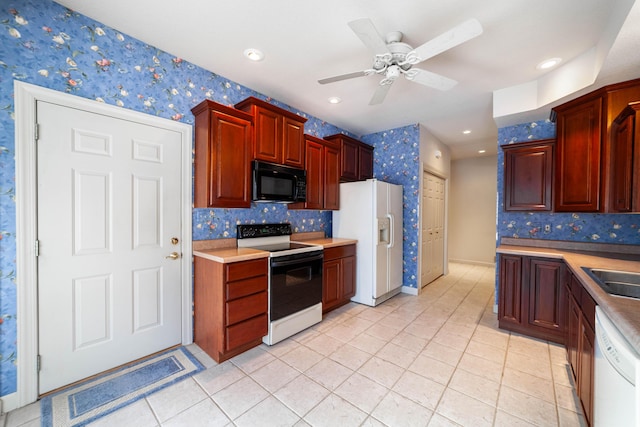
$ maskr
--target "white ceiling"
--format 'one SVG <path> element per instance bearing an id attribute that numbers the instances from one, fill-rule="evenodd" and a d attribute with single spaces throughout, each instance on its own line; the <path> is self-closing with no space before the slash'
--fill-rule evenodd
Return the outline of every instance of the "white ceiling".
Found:
<path id="1" fill-rule="evenodd" d="M 640 0 L 457 0 L 358 0 L 326 0 L 319 2 L 292 0 L 253 1 L 153 0 L 55 0 L 61 4 L 144 42 L 356 134 L 361 135 L 421 122 L 434 136 L 451 147 L 453 159 L 475 155 L 483 147 L 488 154 L 496 152 L 497 127 L 493 111 L 497 106 L 500 126 L 548 117 L 550 104 L 568 94 L 539 89 L 524 108 L 500 100 L 501 105 L 494 105 L 494 91 L 515 87 L 515 99 L 519 100 L 518 86 L 544 80 L 546 88 L 564 66 L 581 75 L 570 84 L 557 83 L 551 86 L 563 86 L 566 92 L 587 91 L 608 83 L 640 77 Z M 382 36 L 395 29 L 404 32 L 404 42 L 416 47 L 470 18 L 478 19 L 484 30 L 482 35 L 415 66 L 459 81 L 453 89 L 443 92 L 401 79 L 395 82 L 383 104 L 374 106 L 368 105 L 381 77 L 373 75 L 324 85 L 316 83 L 320 79 L 371 68 L 372 54 L 348 26 L 347 22 L 364 17 L 370 18 Z M 563 61 L 558 69 L 544 72 L 536 69 L 538 62 L 551 57 L 562 57 Z M 266 56 L 262 62 L 249 62 L 242 53 L 249 47 L 261 49 Z M 326 101 L 332 95 L 344 100 L 335 106 Z M 473 131 L 468 135 L 461 134 L 466 128 Z"/>

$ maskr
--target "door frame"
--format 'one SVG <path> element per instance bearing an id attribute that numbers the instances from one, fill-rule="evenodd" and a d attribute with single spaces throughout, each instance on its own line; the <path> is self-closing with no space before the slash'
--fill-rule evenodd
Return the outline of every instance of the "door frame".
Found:
<path id="1" fill-rule="evenodd" d="M 193 342 L 192 322 L 192 126 L 187 124 L 142 113 L 22 82 L 14 81 L 15 109 L 15 146 L 16 222 L 16 266 L 17 296 L 17 392 L 12 406 L 20 407 L 36 401 L 38 397 L 38 373 L 37 366 L 38 346 L 37 261 L 35 251 L 35 243 L 37 236 L 37 153 L 35 141 L 36 130 L 36 101 L 43 101 L 116 118 L 145 124 L 181 133 L 182 149 L 181 206 L 182 236 L 182 259 L 181 322 L 182 344 L 187 345 Z"/>
<path id="2" fill-rule="evenodd" d="M 422 168 L 420 178 L 420 189 L 419 218 L 420 224 L 419 228 L 418 267 L 417 275 L 418 279 L 418 294 L 420 294 L 424 288 L 421 283 L 422 263 L 422 243 L 423 239 L 422 226 L 422 222 L 426 213 L 424 204 L 422 203 L 423 195 L 426 190 L 423 185 L 423 178 L 425 173 L 427 173 L 443 180 L 444 180 L 444 233 L 443 238 L 444 242 L 443 257 L 443 263 L 444 267 L 443 272 L 443 276 L 448 275 L 448 209 L 449 177 L 442 173 L 430 167 L 424 162 L 422 162 Z"/>

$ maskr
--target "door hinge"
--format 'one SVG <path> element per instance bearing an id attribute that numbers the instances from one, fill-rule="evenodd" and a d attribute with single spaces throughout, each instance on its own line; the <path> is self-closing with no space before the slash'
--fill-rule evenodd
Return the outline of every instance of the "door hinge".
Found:
<path id="1" fill-rule="evenodd" d="M 41 370 L 41 356 L 39 355 L 37 355 L 37 371 L 40 372 Z"/>
<path id="2" fill-rule="evenodd" d="M 39 240 L 35 240 L 34 247 L 34 253 L 37 258 L 39 255 Z"/>
<path id="3" fill-rule="evenodd" d="M 35 136 L 35 141 L 38 141 L 39 139 L 39 130 L 40 126 L 37 122 L 35 125 L 34 134 L 35 132 L 34 138 Z"/>

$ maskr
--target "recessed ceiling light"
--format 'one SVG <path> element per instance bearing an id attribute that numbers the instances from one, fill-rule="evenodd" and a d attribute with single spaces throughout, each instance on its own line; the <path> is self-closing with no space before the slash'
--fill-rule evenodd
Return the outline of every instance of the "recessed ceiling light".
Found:
<path id="1" fill-rule="evenodd" d="M 482 149 L 483 150 L 478 150 L 478 153 L 482 154 L 486 152 L 486 150 Z"/>
<path id="2" fill-rule="evenodd" d="M 463 134 L 470 134 L 471 132 L 471 130 L 465 130 L 464 129 Z"/>
<path id="3" fill-rule="evenodd" d="M 341 102 L 342 101 L 341 98 L 334 96 L 328 98 L 328 102 L 332 104 L 337 104 Z"/>
<path id="4" fill-rule="evenodd" d="M 264 57 L 264 53 L 259 50 L 254 48 L 249 48 L 244 51 L 244 56 L 253 61 L 260 61 L 265 58 Z"/>
<path id="5" fill-rule="evenodd" d="M 544 70 L 549 69 L 556 66 L 557 65 L 561 62 L 561 58 L 551 58 L 543 61 L 539 63 L 539 64 L 535 67 L 540 70 Z"/>

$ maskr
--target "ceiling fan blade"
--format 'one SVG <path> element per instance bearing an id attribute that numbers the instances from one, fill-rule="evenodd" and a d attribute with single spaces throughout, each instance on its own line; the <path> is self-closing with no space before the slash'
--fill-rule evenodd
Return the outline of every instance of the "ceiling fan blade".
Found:
<path id="1" fill-rule="evenodd" d="M 369 103 L 369 105 L 376 105 L 382 103 L 384 100 L 391 87 L 392 83 L 386 83 L 388 84 L 383 84 L 379 85 Z"/>
<path id="2" fill-rule="evenodd" d="M 417 61 L 412 61 L 413 64 L 426 60 L 482 34 L 483 30 L 481 25 L 477 19 L 470 19 L 418 47 L 406 56 L 416 55 Z"/>
<path id="3" fill-rule="evenodd" d="M 349 22 L 348 25 L 367 47 L 375 54 L 379 54 L 389 52 L 387 45 L 383 38 L 379 34 L 372 21 L 368 18 L 363 18 Z"/>
<path id="4" fill-rule="evenodd" d="M 367 71 L 357 71 L 359 72 L 355 72 L 341 75 L 323 79 L 319 80 L 318 81 L 319 84 L 326 84 L 349 79 L 353 78 L 360 77 L 367 75 Z"/>
<path id="5" fill-rule="evenodd" d="M 432 72 L 421 69 L 411 68 L 412 75 L 408 74 L 404 76 L 409 80 L 426 86 L 445 91 L 450 89 L 454 87 L 458 82 L 457 81 Z M 415 71 L 417 73 L 412 73 Z"/>

